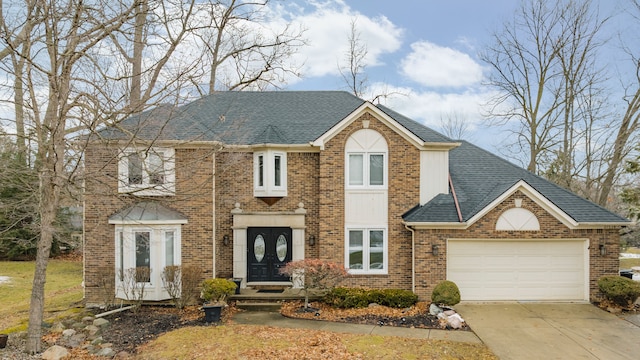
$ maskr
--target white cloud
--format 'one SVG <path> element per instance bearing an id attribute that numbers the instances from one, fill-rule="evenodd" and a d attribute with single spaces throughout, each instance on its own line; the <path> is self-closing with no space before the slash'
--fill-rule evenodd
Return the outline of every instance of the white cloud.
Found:
<path id="1" fill-rule="evenodd" d="M 351 20 L 356 19 L 357 30 L 360 34 L 360 38 L 367 48 L 366 66 L 374 66 L 383 64 L 381 57 L 385 54 L 392 53 L 400 49 L 403 30 L 395 25 L 384 16 L 374 17 L 368 17 L 350 8 L 342 2 L 328 2 L 316 6 L 313 11 L 293 16 L 294 24 L 301 24 L 306 30 L 305 35 L 308 45 L 301 48 L 298 54 L 294 56 L 298 63 L 304 62 L 303 73 L 304 77 L 319 77 L 327 75 L 339 75 L 339 63 L 343 61 L 348 51 L 348 37 L 350 33 Z"/>
<path id="2" fill-rule="evenodd" d="M 411 44 L 412 51 L 401 61 L 401 67 L 400 71 L 403 76 L 421 85 L 429 87 L 462 87 L 476 85 L 482 80 L 482 67 L 467 54 L 451 48 L 439 46 L 433 43 L 426 41 L 422 41 Z"/>
<path id="3" fill-rule="evenodd" d="M 370 88 L 371 98 L 377 94 L 390 94 L 390 96 L 381 99 L 381 103 L 391 108 L 408 117 L 431 127 L 436 128 L 440 126 L 440 119 L 454 113 L 467 119 L 472 127 L 477 126 L 482 120 L 482 107 L 493 94 L 480 91 L 470 90 L 460 93 L 452 93 L 429 91 L 421 91 L 407 87 L 396 87 L 392 85 L 381 83 L 375 83 Z"/>

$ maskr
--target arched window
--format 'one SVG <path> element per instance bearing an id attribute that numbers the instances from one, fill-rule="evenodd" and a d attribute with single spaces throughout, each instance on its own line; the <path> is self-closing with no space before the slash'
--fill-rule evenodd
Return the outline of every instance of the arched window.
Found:
<path id="1" fill-rule="evenodd" d="M 347 188 L 387 188 L 387 158 L 388 148 L 387 143 L 383 136 L 376 131 L 369 129 L 363 129 L 354 133 L 347 141 L 345 148 L 346 156 L 346 184 Z"/>
<path id="2" fill-rule="evenodd" d="M 540 231 L 540 226 L 537 217 L 530 211 L 526 209 L 517 207 L 505 211 L 499 218 L 496 224 L 496 230 L 503 231 Z"/>

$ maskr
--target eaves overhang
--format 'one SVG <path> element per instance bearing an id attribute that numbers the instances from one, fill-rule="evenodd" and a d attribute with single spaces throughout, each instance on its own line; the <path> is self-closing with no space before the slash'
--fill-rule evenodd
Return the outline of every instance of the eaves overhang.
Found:
<path id="1" fill-rule="evenodd" d="M 362 115 L 367 112 L 372 113 L 375 117 L 397 133 L 410 143 L 421 150 L 449 150 L 461 145 L 461 142 L 425 142 L 394 119 L 378 108 L 373 103 L 367 101 L 360 106 L 331 128 L 315 140 L 310 143 L 323 151 L 326 143 L 356 120 Z"/>

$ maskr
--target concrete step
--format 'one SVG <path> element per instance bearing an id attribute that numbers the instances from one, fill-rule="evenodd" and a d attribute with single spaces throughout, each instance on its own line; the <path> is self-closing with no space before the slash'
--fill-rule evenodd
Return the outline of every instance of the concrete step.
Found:
<path id="1" fill-rule="evenodd" d="M 279 312 L 281 307 L 281 302 L 275 302 L 271 301 L 267 302 L 247 301 L 236 301 L 236 307 L 248 311 L 256 311 L 275 312 Z"/>

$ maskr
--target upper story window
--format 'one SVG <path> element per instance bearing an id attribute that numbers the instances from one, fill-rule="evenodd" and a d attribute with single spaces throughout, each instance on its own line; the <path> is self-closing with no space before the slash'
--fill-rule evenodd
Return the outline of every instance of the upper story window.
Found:
<path id="1" fill-rule="evenodd" d="M 347 188 L 360 188 L 383 189 L 387 189 L 387 143 L 380 133 L 369 129 L 364 129 L 358 131 L 351 136 L 347 142 L 346 147 L 346 162 L 347 160 L 346 182 Z"/>
<path id="2" fill-rule="evenodd" d="M 175 150 L 167 148 L 146 148 L 142 149 L 132 148 L 128 148 L 123 151 L 120 157 L 118 166 L 119 180 L 119 192 L 147 196 L 163 196 L 175 194 Z"/>
<path id="3" fill-rule="evenodd" d="M 287 196 L 287 159 L 286 152 L 270 150 L 254 152 L 254 196 L 259 197 L 282 197 Z"/>

